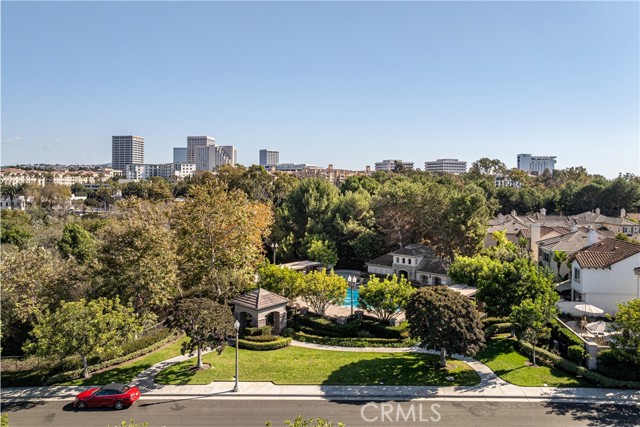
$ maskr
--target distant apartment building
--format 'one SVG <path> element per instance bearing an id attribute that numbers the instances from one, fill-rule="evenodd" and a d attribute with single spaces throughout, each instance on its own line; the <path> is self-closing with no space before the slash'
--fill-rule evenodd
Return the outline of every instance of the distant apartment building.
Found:
<path id="1" fill-rule="evenodd" d="M 173 162 L 175 163 L 159 164 L 131 164 L 126 167 L 126 180 L 136 181 L 158 176 L 168 180 L 175 179 L 180 180 L 194 175 L 196 170 L 196 164 Z"/>
<path id="2" fill-rule="evenodd" d="M 530 154 L 517 154 L 517 168 L 526 172 L 533 175 L 537 175 L 542 173 L 546 170 L 553 172 L 555 168 L 555 165 L 557 156 L 533 156 Z"/>
<path id="3" fill-rule="evenodd" d="M 174 147 L 173 150 L 173 163 L 187 163 L 187 154 L 188 148 L 186 147 Z"/>
<path id="4" fill-rule="evenodd" d="M 42 187 L 49 183 L 58 185 L 71 186 L 76 183 L 83 184 L 88 184 L 99 183 L 114 176 L 114 170 L 108 169 L 94 171 L 80 170 L 76 171 L 62 170 L 47 171 L 27 170 L 12 168 L 7 168 L 0 171 L 0 181 L 4 185 L 10 185 L 33 184 Z"/>
<path id="5" fill-rule="evenodd" d="M 124 171 L 127 164 L 144 164 L 144 138 L 140 136 L 127 135 L 129 136 L 112 136 L 112 167 L 117 170 Z"/>
<path id="6" fill-rule="evenodd" d="M 187 136 L 187 156 L 186 163 L 196 164 L 197 151 L 200 147 L 213 146 L 215 145 L 215 138 L 207 136 Z"/>
<path id="7" fill-rule="evenodd" d="M 279 172 L 291 174 L 299 179 L 312 178 L 318 178 L 326 180 L 336 185 L 340 185 L 348 178 L 352 176 L 363 175 L 370 175 L 371 171 L 368 165 L 364 171 L 349 170 L 345 169 L 335 169 L 331 163 L 326 169 L 325 167 L 305 164 L 284 163 L 269 167 L 269 172 Z"/>
<path id="8" fill-rule="evenodd" d="M 397 165 L 402 165 L 402 168 L 406 170 L 414 170 L 414 162 L 405 162 L 401 160 L 384 160 L 381 162 L 375 162 L 375 171 L 397 171 Z"/>
<path id="9" fill-rule="evenodd" d="M 237 162 L 237 149 L 233 146 L 227 146 L 207 145 L 197 147 L 196 155 L 195 158 L 196 170 L 204 170 L 212 171 L 221 166 L 226 165 L 236 166 Z"/>
<path id="10" fill-rule="evenodd" d="M 438 159 L 434 161 L 429 161 L 425 162 L 425 171 L 430 172 L 444 172 L 454 174 L 461 174 L 466 173 L 467 165 L 467 161 L 460 161 L 457 159 Z"/>
<path id="11" fill-rule="evenodd" d="M 259 152 L 259 165 L 264 167 L 273 166 L 279 164 L 279 151 L 267 149 L 261 149 Z"/>

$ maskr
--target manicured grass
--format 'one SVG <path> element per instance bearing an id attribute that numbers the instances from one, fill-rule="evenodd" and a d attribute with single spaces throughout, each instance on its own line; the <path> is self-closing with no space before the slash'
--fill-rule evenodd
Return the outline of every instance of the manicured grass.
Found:
<path id="1" fill-rule="evenodd" d="M 479 377 L 473 369 L 463 362 L 453 360 L 449 360 L 447 369 L 441 369 L 438 365 L 439 360 L 438 356 L 416 353 L 370 353 L 315 350 L 294 346 L 272 351 L 261 351 L 239 350 L 240 381 L 271 381 L 276 384 L 368 385 L 474 385 L 479 383 Z M 216 381 L 232 381 L 235 374 L 235 350 L 229 347 L 220 355 L 214 352 L 204 356 L 204 362 L 211 364 L 212 368 L 201 371 L 191 370 L 195 365 L 195 358 L 167 368 L 156 377 L 156 382 L 162 384 L 206 384 Z M 446 381 L 447 376 L 455 377 L 453 382 Z"/>
<path id="2" fill-rule="evenodd" d="M 108 370 L 93 374 L 89 379 L 78 379 L 61 384 L 64 385 L 104 385 L 112 382 L 121 383 L 125 383 L 129 382 L 146 369 L 157 363 L 161 362 L 172 357 L 179 356 L 182 343 L 187 339 L 184 336 L 176 341 L 145 356 L 140 359 L 128 362 Z"/>
<path id="3" fill-rule="evenodd" d="M 545 386 L 543 385 L 558 387 L 585 387 L 594 386 L 590 382 L 575 377 L 556 368 L 552 368 L 545 366 L 527 366 L 528 358 L 518 353 L 514 348 L 515 340 L 504 336 L 496 336 L 489 340 L 485 349 L 474 357 L 484 363 L 498 375 L 499 377 L 508 382 L 520 386 Z"/>

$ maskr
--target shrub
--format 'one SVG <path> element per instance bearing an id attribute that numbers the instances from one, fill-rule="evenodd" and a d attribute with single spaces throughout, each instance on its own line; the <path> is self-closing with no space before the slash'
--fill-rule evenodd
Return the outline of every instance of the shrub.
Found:
<path id="1" fill-rule="evenodd" d="M 587 352 L 582 345 L 572 345 L 568 347 L 567 352 L 567 358 L 571 361 L 575 362 L 576 363 L 581 363 L 583 359 L 587 356 Z"/>
<path id="2" fill-rule="evenodd" d="M 284 337 L 281 338 L 275 337 L 276 339 L 272 341 L 266 342 L 258 342 L 250 341 L 243 339 L 238 339 L 238 346 L 243 349 L 260 351 L 273 350 L 279 349 L 287 346 L 291 343 L 292 339 Z"/>
<path id="3" fill-rule="evenodd" d="M 271 336 L 272 334 L 272 326 L 266 325 L 267 326 L 257 327 L 246 327 L 244 330 L 244 337 L 251 336 Z"/>
<path id="4" fill-rule="evenodd" d="M 284 337 L 293 337 L 295 333 L 295 330 L 292 328 L 285 328 L 281 335 Z"/>
<path id="5" fill-rule="evenodd" d="M 275 341 L 279 339 L 279 337 L 270 335 L 259 335 L 255 336 L 248 336 L 244 337 L 245 342 L 246 341 L 257 342 L 270 342 Z"/>
<path id="6" fill-rule="evenodd" d="M 397 348 L 408 347 L 416 344 L 417 340 L 402 340 L 382 338 L 364 338 L 350 337 L 346 338 L 319 336 L 305 333 L 303 332 L 296 332 L 294 338 L 299 341 L 317 344 L 334 346 L 349 347 L 382 347 Z"/>
<path id="7" fill-rule="evenodd" d="M 510 322 L 510 318 L 508 316 L 506 317 L 489 317 L 482 319 L 483 326 L 486 328 L 488 326 L 495 324 L 501 324 Z"/>
<path id="8" fill-rule="evenodd" d="M 295 317 L 292 322 L 295 330 L 314 335 L 341 338 L 358 338 L 365 330 L 377 338 L 398 339 L 405 339 L 409 338 L 408 323 L 404 322 L 397 326 L 391 326 L 380 321 L 369 318 L 365 318 L 361 320 L 353 318 L 347 323 L 343 325 L 338 324 L 328 319 L 307 315 L 301 315 Z"/>
<path id="9" fill-rule="evenodd" d="M 559 325 L 558 329 L 555 331 L 554 336 L 557 339 L 567 347 L 573 346 L 575 345 L 580 346 L 584 346 L 583 341 L 571 331 Z"/>
<path id="10" fill-rule="evenodd" d="M 489 338 L 497 334 L 504 333 L 510 333 L 512 328 L 512 323 L 494 323 L 496 324 L 491 324 L 485 328 L 484 332 L 485 338 Z"/>
<path id="11" fill-rule="evenodd" d="M 640 355 L 613 349 L 605 350 L 598 353 L 598 367 L 597 371 L 602 374 L 609 377 L 621 380 L 632 381 L 640 381 Z"/>

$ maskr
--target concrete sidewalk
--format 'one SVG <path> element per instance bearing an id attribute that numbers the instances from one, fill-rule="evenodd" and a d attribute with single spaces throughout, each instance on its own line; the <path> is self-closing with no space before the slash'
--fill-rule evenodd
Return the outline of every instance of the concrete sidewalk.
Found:
<path id="1" fill-rule="evenodd" d="M 160 371 L 173 364 L 189 359 L 189 356 L 180 356 L 161 362 L 140 373 L 132 383 L 140 388 L 144 399 L 177 399 L 184 398 L 219 399 L 314 399 L 341 400 L 404 400 L 426 398 L 453 400 L 463 399 L 486 400 L 502 399 L 529 400 L 556 400 L 590 402 L 596 401 L 626 404 L 640 405 L 640 391 L 596 388 L 534 387 L 521 387 L 510 384 L 501 379 L 485 365 L 474 359 L 454 354 L 455 358 L 465 361 L 480 375 L 481 381 L 479 385 L 473 386 L 388 386 L 382 385 L 362 386 L 310 385 L 277 385 L 270 382 L 240 382 L 240 392 L 232 392 L 234 382 L 215 382 L 204 385 L 159 385 L 154 382 L 154 378 Z M 86 390 L 87 386 L 53 386 L 49 387 L 31 387 L 5 388 L 1 390 L 2 400 L 37 400 L 72 399 L 81 391 Z M 293 345 L 321 350 L 361 352 L 416 352 L 435 353 L 421 348 L 355 348 L 335 347 L 304 343 L 293 341 Z"/>

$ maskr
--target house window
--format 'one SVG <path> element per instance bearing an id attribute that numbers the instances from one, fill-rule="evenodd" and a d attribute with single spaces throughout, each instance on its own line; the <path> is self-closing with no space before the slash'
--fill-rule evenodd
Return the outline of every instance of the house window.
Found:
<path id="1" fill-rule="evenodd" d="M 436 285 L 441 285 L 442 283 L 442 282 L 440 277 L 433 277 L 433 284 Z"/>
<path id="2" fill-rule="evenodd" d="M 408 264 L 411 265 L 411 259 L 408 259 Z"/>
<path id="3" fill-rule="evenodd" d="M 405 264 L 406 263 L 406 259 L 404 258 L 402 258 L 402 263 Z"/>
<path id="4" fill-rule="evenodd" d="M 574 279 L 578 281 L 580 280 L 580 270 L 578 268 L 574 268 Z"/>
<path id="5" fill-rule="evenodd" d="M 546 252 L 544 252 L 543 257 L 544 261 L 548 263 L 550 262 L 550 254 Z"/>
<path id="6" fill-rule="evenodd" d="M 396 257 L 395 261 L 396 259 L 396 263 L 399 263 L 399 257 Z"/>

